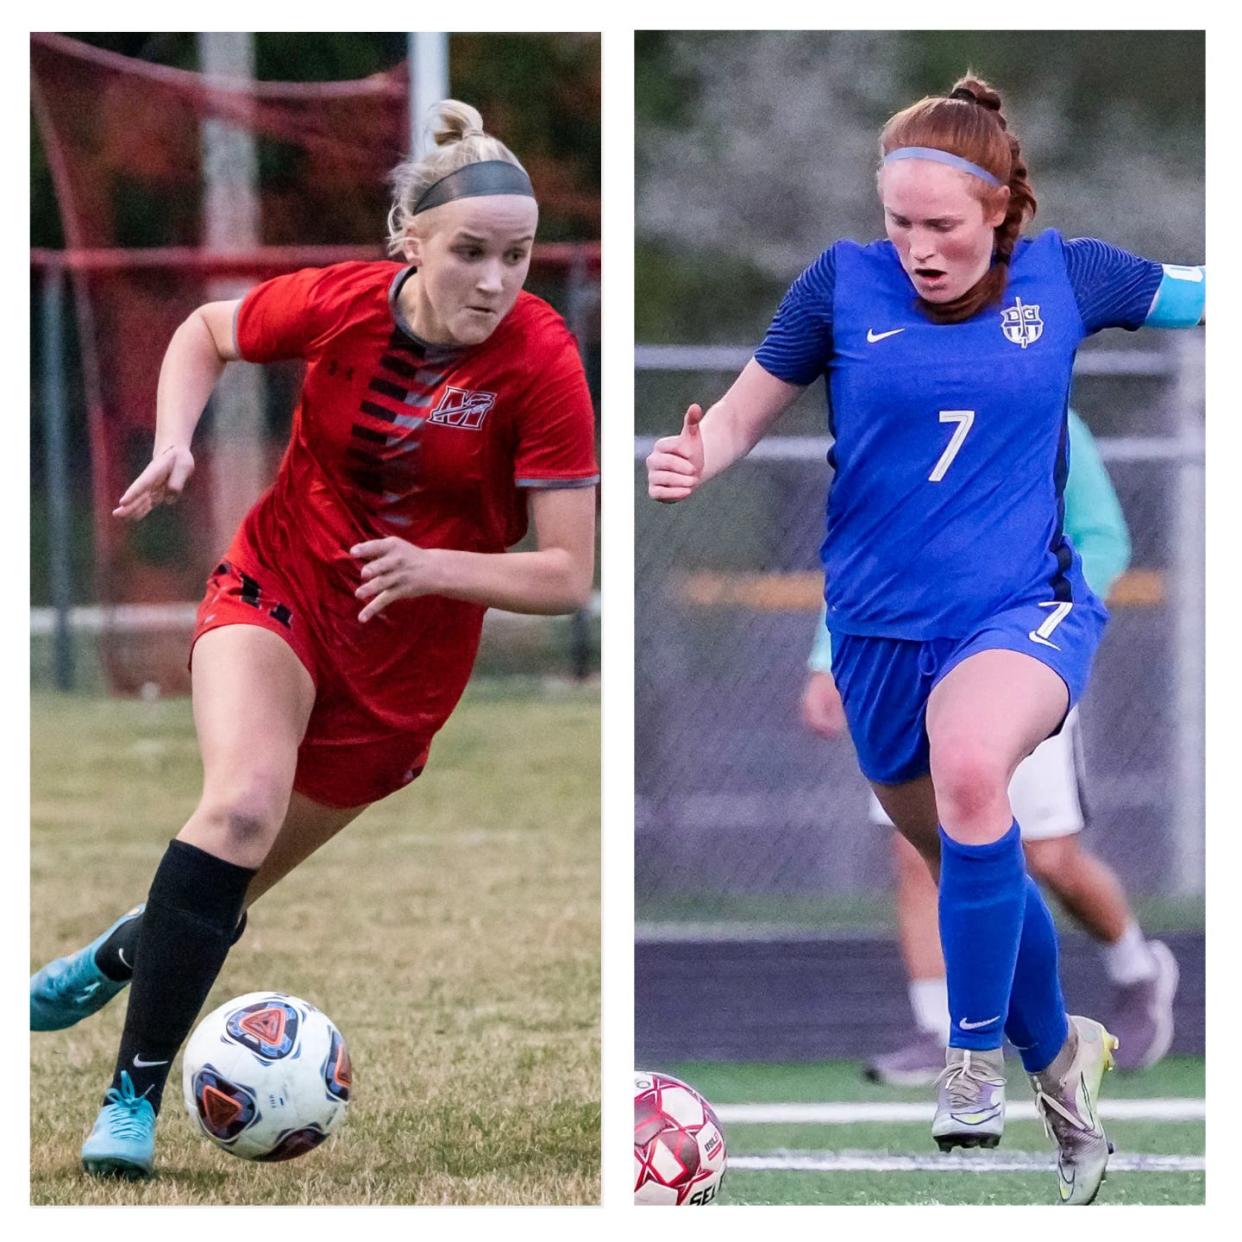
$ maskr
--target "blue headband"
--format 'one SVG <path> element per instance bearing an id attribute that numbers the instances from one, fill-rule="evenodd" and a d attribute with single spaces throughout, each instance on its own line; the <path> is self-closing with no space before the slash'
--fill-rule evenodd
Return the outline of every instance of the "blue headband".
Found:
<path id="1" fill-rule="evenodd" d="M 939 149 L 923 147 L 903 147 L 890 152 L 884 157 L 883 164 L 905 159 L 924 159 L 944 164 L 977 177 L 994 187 L 1000 187 L 1002 183 L 997 177 L 983 168 L 961 157 Z"/>
<path id="2" fill-rule="evenodd" d="M 467 164 L 446 175 L 427 188 L 415 203 L 410 213 L 414 215 L 454 200 L 470 197 L 498 195 L 517 195 L 535 197 L 530 180 L 524 169 L 505 160 L 489 160 Z"/>

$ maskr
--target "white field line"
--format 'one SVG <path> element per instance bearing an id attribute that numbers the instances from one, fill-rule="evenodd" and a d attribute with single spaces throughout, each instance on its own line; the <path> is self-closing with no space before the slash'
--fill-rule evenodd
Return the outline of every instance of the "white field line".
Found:
<path id="1" fill-rule="evenodd" d="M 845 1103 L 734 1104 L 713 1106 L 722 1123 L 759 1124 L 813 1124 L 844 1125 L 868 1122 L 891 1123 L 931 1122 L 935 1106 L 931 1101 L 924 1103 L 861 1102 Z M 1103 1118 L 1113 1120 L 1192 1121 L 1205 1119 L 1205 1100 L 1192 1098 L 1111 1099 L 1100 1100 L 1099 1111 Z M 1020 1101 L 1007 1104 L 1006 1115 L 1009 1120 L 1036 1120 L 1034 1101 Z"/>
<path id="2" fill-rule="evenodd" d="M 970 1155 L 906 1156 L 872 1152 L 823 1152 L 813 1153 L 776 1151 L 758 1156 L 730 1156 L 728 1166 L 731 1171 L 870 1172 L 969 1172 L 973 1173 L 1048 1172 L 1055 1168 L 1055 1156 L 1043 1153 L 1011 1152 L 1002 1156 L 981 1152 Z M 1108 1172 L 1190 1172 L 1205 1170 L 1205 1158 L 1200 1155 L 1172 1155 L 1116 1154 L 1109 1160 Z"/>

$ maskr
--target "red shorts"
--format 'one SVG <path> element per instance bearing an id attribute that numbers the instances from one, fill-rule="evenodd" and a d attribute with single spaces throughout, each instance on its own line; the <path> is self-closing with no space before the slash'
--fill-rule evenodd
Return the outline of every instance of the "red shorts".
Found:
<path id="1" fill-rule="evenodd" d="M 339 674 L 320 641 L 291 601 L 297 597 L 273 570 L 262 570 L 261 579 L 223 560 L 209 578 L 206 593 L 198 610 L 191 648 L 203 634 L 223 626 L 241 624 L 258 626 L 282 637 L 306 667 L 316 687 L 315 703 L 299 749 L 293 789 L 314 801 L 335 808 L 351 808 L 375 802 L 416 779 L 427 763 L 431 735 L 385 728 L 370 705 Z"/>

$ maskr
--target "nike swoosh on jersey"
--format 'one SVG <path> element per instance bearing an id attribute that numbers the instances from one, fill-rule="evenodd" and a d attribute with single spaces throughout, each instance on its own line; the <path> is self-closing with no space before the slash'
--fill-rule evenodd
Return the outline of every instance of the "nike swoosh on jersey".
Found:
<path id="1" fill-rule="evenodd" d="M 872 330 L 868 328 L 867 337 L 868 343 L 874 343 L 895 335 L 905 331 L 903 328 L 887 331 L 880 333 L 876 333 Z"/>
<path id="2" fill-rule="evenodd" d="M 1049 647 L 1059 651 L 1061 650 L 1058 645 L 1039 635 L 1036 631 L 1033 630 L 1028 633 L 1028 638 L 1032 641 Z"/>

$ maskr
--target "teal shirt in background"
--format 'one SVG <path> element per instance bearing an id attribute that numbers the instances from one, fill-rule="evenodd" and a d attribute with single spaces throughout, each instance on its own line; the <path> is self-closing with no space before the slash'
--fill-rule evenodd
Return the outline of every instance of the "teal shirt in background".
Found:
<path id="1" fill-rule="evenodd" d="M 1105 601 L 1114 583 L 1129 564 L 1131 549 L 1130 537 L 1121 506 L 1091 433 L 1076 412 L 1069 410 L 1070 467 L 1065 490 L 1065 531 L 1082 558 L 1084 575 L 1089 587 Z M 808 660 L 811 671 L 831 672 L 831 636 L 825 625 L 826 609 L 821 606 L 815 642 Z"/>

